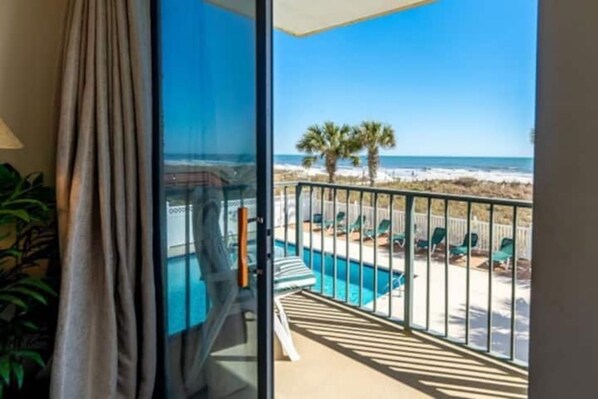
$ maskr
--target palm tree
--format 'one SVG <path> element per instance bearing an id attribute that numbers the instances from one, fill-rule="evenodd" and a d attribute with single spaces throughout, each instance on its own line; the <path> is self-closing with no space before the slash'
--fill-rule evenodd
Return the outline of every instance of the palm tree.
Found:
<path id="1" fill-rule="evenodd" d="M 355 140 L 352 128 L 345 124 L 340 126 L 328 121 L 321 125 L 314 125 L 310 126 L 296 145 L 297 149 L 307 154 L 303 159 L 303 166 L 310 167 L 319 159 L 323 159 L 324 161 L 329 183 L 334 183 L 337 170 L 337 164 L 340 159 L 350 159 L 355 167 L 360 164 L 360 160 L 356 153 L 361 148 Z"/>
<path id="2" fill-rule="evenodd" d="M 354 132 L 355 138 L 363 149 L 367 150 L 368 167 L 370 186 L 374 186 L 376 179 L 378 170 L 380 163 L 380 156 L 379 154 L 380 148 L 394 148 L 396 145 L 395 133 L 393 128 L 388 124 L 384 124 L 380 122 L 372 121 L 364 121 L 358 126 L 354 128 Z"/>

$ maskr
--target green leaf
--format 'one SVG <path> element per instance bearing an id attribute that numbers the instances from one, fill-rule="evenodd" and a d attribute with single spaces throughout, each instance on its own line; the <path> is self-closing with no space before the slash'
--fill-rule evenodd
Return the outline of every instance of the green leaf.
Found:
<path id="1" fill-rule="evenodd" d="M 31 219 L 29 213 L 23 210 L 8 210 L 4 209 L 6 210 L 0 210 L 0 216 L 11 216 L 22 220 L 26 222 L 30 222 Z"/>
<path id="2" fill-rule="evenodd" d="M 16 287 L 8 290 L 10 292 L 14 292 L 23 294 L 32 298 L 45 305 L 47 305 L 47 301 L 45 297 L 38 292 L 35 291 L 31 289 L 24 287 Z"/>
<path id="3" fill-rule="evenodd" d="M 46 366 L 40 354 L 34 351 L 26 350 L 22 350 L 24 351 L 17 351 L 14 353 L 18 356 L 32 360 L 36 363 L 41 367 L 43 368 Z"/>
<path id="4" fill-rule="evenodd" d="M 3 379 L 6 386 L 10 385 L 10 370 L 11 366 L 10 361 L 8 355 L 3 355 L 5 356 L 0 357 L 0 376 Z"/>
<path id="5" fill-rule="evenodd" d="M 43 210 L 47 210 L 48 209 L 47 205 L 43 203 L 44 202 L 38 200 L 25 198 L 26 199 L 19 199 L 6 201 L 3 205 L 5 206 L 19 204 L 28 204 L 35 205 L 43 209 Z"/>
<path id="6" fill-rule="evenodd" d="M 19 298 L 13 295 L 9 294 L 0 294 L 0 301 L 6 302 L 12 304 L 25 310 L 29 309 L 28 308 L 26 304 Z"/>
<path id="7" fill-rule="evenodd" d="M 39 330 L 39 326 L 33 322 L 26 320 L 17 320 L 16 323 L 21 326 L 26 328 L 32 331 L 37 331 Z"/>
<path id="8" fill-rule="evenodd" d="M 1 251 L 0 256 L 0 258 L 9 257 L 18 257 L 22 256 L 23 252 L 14 248 L 9 248 Z"/>
<path id="9" fill-rule="evenodd" d="M 40 290 L 44 291 L 54 296 L 58 296 L 56 292 L 50 285 L 46 283 L 42 280 L 38 278 L 30 277 L 29 277 L 20 281 L 21 286 L 22 285 L 28 285 L 39 289 Z"/>
<path id="10" fill-rule="evenodd" d="M 21 389 L 23 384 L 24 376 L 24 371 L 23 366 L 21 363 L 13 362 L 12 365 L 12 370 L 17 380 L 17 382 L 19 389 Z"/>

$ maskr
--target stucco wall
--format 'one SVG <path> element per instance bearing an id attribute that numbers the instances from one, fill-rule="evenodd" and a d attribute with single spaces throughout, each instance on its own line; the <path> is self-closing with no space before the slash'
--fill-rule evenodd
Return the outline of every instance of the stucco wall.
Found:
<path id="1" fill-rule="evenodd" d="M 541 0 L 537 121 L 534 254 L 534 271 L 532 289 L 530 381 L 530 397 L 534 399 L 567 398 L 598 398 L 598 142 L 598 0 Z"/>
<path id="2" fill-rule="evenodd" d="M 23 173 L 42 171 L 48 174 L 48 181 L 53 184 L 55 156 L 55 140 L 60 59 L 66 11 L 67 0 L 0 0 L 0 115 L 25 145 L 25 150 L 0 150 L 0 162 L 9 162 Z"/>

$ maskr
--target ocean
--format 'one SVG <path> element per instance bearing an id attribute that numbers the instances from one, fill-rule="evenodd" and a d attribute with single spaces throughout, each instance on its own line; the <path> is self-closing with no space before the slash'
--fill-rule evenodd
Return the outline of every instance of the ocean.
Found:
<path id="1" fill-rule="evenodd" d="M 378 175 L 378 180 L 382 182 L 397 180 L 453 180 L 463 178 L 471 178 L 484 181 L 532 183 L 533 179 L 533 158 L 499 157 L 446 157 L 424 156 L 381 156 L 381 164 Z M 165 163 L 172 165 L 206 165 L 251 164 L 255 162 L 255 156 L 251 155 L 193 154 L 165 154 Z M 298 171 L 311 175 L 325 174 L 324 166 L 321 161 L 308 170 L 302 166 L 302 155 L 285 155 L 279 154 L 274 156 L 275 170 Z M 338 175 L 362 179 L 367 177 L 367 157 L 361 157 L 361 166 L 355 167 L 347 160 L 340 161 L 338 167 Z"/>
<path id="2" fill-rule="evenodd" d="M 462 178 L 471 178 L 479 180 L 499 182 L 512 182 L 531 183 L 533 179 L 533 158 L 497 157 L 445 157 L 423 156 L 381 156 L 378 181 L 389 181 L 398 179 L 405 180 L 430 180 L 434 179 L 451 180 Z M 321 161 L 308 171 L 301 164 L 303 155 L 275 155 L 274 159 L 276 170 L 305 171 L 311 175 L 324 173 L 324 166 Z M 348 161 L 344 160 L 339 163 L 338 174 L 358 178 L 363 178 L 367 176 L 367 157 L 361 157 L 361 166 L 355 167 Z"/>

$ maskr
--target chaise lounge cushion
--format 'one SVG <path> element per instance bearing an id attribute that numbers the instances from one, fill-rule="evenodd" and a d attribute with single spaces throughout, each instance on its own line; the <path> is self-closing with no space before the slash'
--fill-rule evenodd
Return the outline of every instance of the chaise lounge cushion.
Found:
<path id="1" fill-rule="evenodd" d="M 275 295 L 308 288 L 316 284 L 315 274 L 307 267 L 301 258 L 294 256 L 288 256 L 290 257 L 277 258 L 274 262 L 274 289 Z"/>

